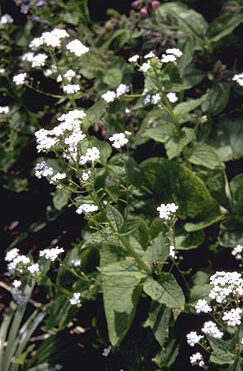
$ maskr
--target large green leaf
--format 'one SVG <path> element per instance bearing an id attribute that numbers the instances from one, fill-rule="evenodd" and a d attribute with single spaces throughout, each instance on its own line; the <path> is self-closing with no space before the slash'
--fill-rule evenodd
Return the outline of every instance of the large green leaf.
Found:
<path id="1" fill-rule="evenodd" d="M 174 134 L 175 130 L 175 125 L 169 122 L 164 122 L 163 124 L 156 127 L 145 130 L 142 136 L 153 140 L 160 143 L 164 143 Z"/>
<path id="2" fill-rule="evenodd" d="M 188 32 L 199 37 L 203 37 L 206 33 L 208 26 L 208 24 L 201 14 L 192 9 L 188 9 L 184 4 L 178 3 L 173 2 L 171 3 L 163 4 L 158 10 L 162 16 L 166 16 L 170 15 L 175 17 L 179 25 L 180 30 L 188 36 Z"/>
<path id="3" fill-rule="evenodd" d="M 193 129 L 187 128 L 183 128 L 177 133 L 176 133 L 170 138 L 165 142 L 165 147 L 167 155 L 170 160 L 180 154 L 184 147 L 192 141 L 195 137 L 195 133 Z"/>
<path id="4" fill-rule="evenodd" d="M 101 270 L 102 278 L 102 288 L 105 312 L 108 328 L 109 338 L 112 345 L 116 345 L 121 342 L 131 325 L 136 309 L 137 303 L 141 293 L 142 286 L 140 285 L 142 280 L 147 276 L 138 270 L 133 259 L 128 259 L 130 260 L 123 261 L 108 265 Z"/>
<path id="5" fill-rule="evenodd" d="M 239 158 L 243 156 L 243 131 L 242 118 L 240 117 L 235 119 L 227 117 L 224 117 L 218 121 L 208 142 L 215 150 L 219 157 L 223 161 L 228 161 Z"/>
<path id="6" fill-rule="evenodd" d="M 161 347 L 163 346 L 165 342 L 168 337 L 169 323 L 171 315 L 171 309 L 162 304 L 160 304 L 157 302 L 152 302 L 151 304 L 151 308 L 149 314 L 149 316 L 144 325 L 144 327 L 150 327 L 156 339 L 159 343 Z"/>
<path id="7" fill-rule="evenodd" d="M 222 83 L 213 85 L 211 89 L 208 91 L 207 96 L 202 105 L 202 108 L 205 113 L 209 113 L 213 115 L 217 115 L 222 112 L 225 108 L 229 100 L 230 94 L 230 90 L 231 86 L 229 83 L 223 82 Z"/>
<path id="8" fill-rule="evenodd" d="M 150 277 L 149 276 L 146 280 L 143 286 L 144 292 L 148 295 L 154 300 L 160 303 L 165 305 L 170 308 L 183 307 L 185 300 L 183 292 L 181 288 L 172 274 L 168 273 L 161 273 L 157 281 Z"/>
<path id="9" fill-rule="evenodd" d="M 91 125 L 95 124 L 95 122 L 99 120 L 105 112 L 106 110 L 106 105 L 103 99 L 97 102 L 91 107 L 86 111 L 86 116 L 83 121 L 84 128 L 87 130 Z"/>
<path id="10" fill-rule="evenodd" d="M 141 187 L 154 195 L 158 200 L 158 205 L 160 200 L 164 202 L 170 202 L 172 201 L 179 205 L 178 214 L 182 219 L 193 218 L 195 222 L 207 221 L 207 225 L 209 223 L 213 224 L 221 214 L 220 213 L 218 204 L 212 197 L 202 181 L 188 168 L 175 162 L 160 158 L 151 158 L 141 163 L 141 165 L 143 176 L 143 180 Z M 199 229 L 205 228 L 203 226 Z M 154 209 L 154 215 L 156 212 Z"/>
<path id="11" fill-rule="evenodd" d="M 106 74 L 103 79 L 103 80 L 109 87 L 113 89 L 115 88 L 121 83 L 123 75 L 121 70 L 116 68 L 112 68 L 108 69 Z"/>
<path id="12" fill-rule="evenodd" d="M 176 249 L 181 250 L 187 250 L 194 249 L 201 245 L 204 241 L 205 235 L 203 230 L 201 230 L 191 233 L 186 232 L 182 226 L 178 227 L 179 226 L 176 226 L 175 233 L 175 243 Z"/>
<path id="13" fill-rule="evenodd" d="M 198 84 L 206 77 L 206 73 L 203 71 L 197 68 L 195 63 L 191 62 L 193 63 L 189 63 L 184 69 L 182 75 L 183 80 L 186 87 L 188 89 Z"/>
<path id="14" fill-rule="evenodd" d="M 243 22 L 243 15 L 242 13 L 234 14 L 228 12 L 221 15 L 212 22 L 209 26 L 207 31 L 207 35 L 210 40 L 210 42 L 216 42 L 228 35 L 232 33 L 235 28 Z"/>
<path id="15" fill-rule="evenodd" d="M 147 249 L 144 255 L 144 259 L 147 264 L 151 267 L 154 261 L 158 263 L 164 263 L 167 259 L 169 255 L 170 249 L 170 241 L 168 237 L 164 233 L 160 232 L 156 238 L 152 241 L 152 243 Z"/>
<path id="16" fill-rule="evenodd" d="M 123 225 L 124 221 L 124 219 L 120 212 L 114 207 L 113 206 L 108 204 L 106 207 L 106 214 L 107 218 L 113 227 L 116 231 L 120 230 Z"/>
<path id="17" fill-rule="evenodd" d="M 181 116 L 185 115 L 185 114 L 190 112 L 202 104 L 202 102 L 206 99 L 207 95 L 206 93 L 199 98 L 197 99 L 191 99 L 185 102 L 184 102 L 177 104 L 173 111 L 174 111 L 175 114 Z"/>
<path id="18" fill-rule="evenodd" d="M 224 164 L 223 164 L 215 150 L 210 146 L 204 143 L 196 143 L 193 147 L 188 153 L 187 160 L 196 165 L 204 166 L 205 167 L 211 169 L 224 168 Z"/>

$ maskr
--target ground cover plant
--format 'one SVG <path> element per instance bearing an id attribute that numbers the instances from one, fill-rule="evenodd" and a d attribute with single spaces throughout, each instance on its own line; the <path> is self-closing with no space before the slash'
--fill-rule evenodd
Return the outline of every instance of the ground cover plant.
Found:
<path id="1" fill-rule="evenodd" d="M 243 207 L 243 119 L 242 114 L 243 76 L 242 45 L 243 1 L 205 2 L 204 6 L 198 1 L 158 1 L 138 0 L 127 4 L 131 11 L 125 15 L 108 8 L 106 19 L 93 21 L 94 3 L 87 1 L 63 1 L 10 1 L 1 5 L 0 28 L 1 48 L 0 85 L 1 161 L 1 201 L 8 204 L 2 220 L 2 268 L 1 289 L 0 370 L 49 370 L 68 369 L 79 370 L 82 365 L 91 370 L 186 370 L 195 369 L 240 371 L 243 365 L 242 295 Z"/>

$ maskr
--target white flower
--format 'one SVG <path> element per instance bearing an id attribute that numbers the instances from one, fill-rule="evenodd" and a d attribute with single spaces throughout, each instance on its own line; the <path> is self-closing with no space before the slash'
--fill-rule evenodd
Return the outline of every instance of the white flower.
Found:
<path id="1" fill-rule="evenodd" d="M 19 288 L 21 285 L 21 281 L 19 280 L 14 280 L 13 283 L 12 282 L 14 288 Z"/>
<path id="2" fill-rule="evenodd" d="M 42 44 L 43 46 L 43 38 L 41 37 L 37 37 L 39 38 L 35 38 L 30 42 L 29 47 L 34 50 L 35 50 L 41 46 Z"/>
<path id="3" fill-rule="evenodd" d="M 73 94 L 79 91 L 80 91 L 80 86 L 77 84 L 69 84 L 65 86 L 63 86 L 63 91 L 67 93 L 68 94 Z"/>
<path id="4" fill-rule="evenodd" d="M 21 58 L 22 61 L 32 62 L 34 57 L 34 53 L 32 52 L 28 52 L 24 54 L 23 54 Z"/>
<path id="5" fill-rule="evenodd" d="M 145 73 L 151 68 L 150 59 L 148 62 L 144 63 L 140 66 L 140 71 Z"/>
<path id="6" fill-rule="evenodd" d="M 9 112 L 9 106 L 0 106 L 0 114 L 8 114 Z"/>
<path id="7" fill-rule="evenodd" d="M 159 217 L 166 220 L 170 219 L 177 210 L 178 208 L 178 206 L 173 203 L 169 204 L 161 204 L 157 209 L 159 212 Z"/>
<path id="8" fill-rule="evenodd" d="M 151 96 L 151 103 L 155 105 L 158 104 L 161 98 L 159 93 L 156 94 Z"/>
<path id="9" fill-rule="evenodd" d="M 71 260 L 71 265 L 73 265 L 75 267 L 79 267 L 81 264 L 81 259 L 75 259 Z"/>
<path id="10" fill-rule="evenodd" d="M 55 183 L 66 178 L 66 174 L 65 173 L 61 173 L 59 172 L 57 173 L 53 176 L 51 177 L 50 182 L 51 183 Z"/>
<path id="11" fill-rule="evenodd" d="M 41 179 L 43 177 L 52 176 L 53 172 L 53 168 L 49 167 L 46 162 L 47 161 L 43 161 L 38 163 L 37 163 L 35 167 L 35 176 L 39 179 Z"/>
<path id="12" fill-rule="evenodd" d="M 30 259 L 27 256 L 23 255 L 19 255 L 10 261 L 10 262 L 7 267 L 8 269 L 8 274 L 11 275 L 17 273 L 15 272 L 22 273 L 23 273 L 23 270 L 27 268 L 27 267 L 30 263 Z"/>
<path id="13" fill-rule="evenodd" d="M 213 289 L 209 292 L 209 297 L 216 300 L 216 302 L 221 303 L 225 302 L 227 298 L 231 295 L 243 296 L 243 280 L 240 273 L 236 272 L 227 272 L 221 271 L 223 272 L 217 272 L 212 276 L 210 278 L 210 282 L 213 286 Z"/>
<path id="14" fill-rule="evenodd" d="M 0 75 L 3 75 L 6 71 L 4 68 L 0 68 Z"/>
<path id="15" fill-rule="evenodd" d="M 129 92 L 129 86 L 124 84 L 121 84 L 117 87 L 116 92 L 116 97 L 118 98 L 123 95 Z"/>
<path id="16" fill-rule="evenodd" d="M 149 58 L 155 57 L 155 55 L 153 51 L 151 51 L 143 57 L 146 59 L 151 59 Z"/>
<path id="17" fill-rule="evenodd" d="M 183 53 L 177 48 L 170 48 L 172 49 L 167 49 L 166 52 L 167 54 L 171 54 L 178 58 L 182 56 Z"/>
<path id="18" fill-rule="evenodd" d="M 14 22 L 13 18 L 8 14 L 4 14 L 0 19 L 0 25 L 2 25 L 9 24 Z"/>
<path id="19" fill-rule="evenodd" d="M 26 73 L 20 73 L 20 74 L 13 76 L 13 81 L 18 87 L 18 85 L 22 85 L 26 83 L 27 81 L 25 80 L 27 75 Z"/>
<path id="20" fill-rule="evenodd" d="M 72 298 L 70 298 L 70 303 L 71 305 L 75 305 L 80 304 L 80 298 L 81 294 L 78 292 L 77 292 L 73 294 Z"/>
<path id="21" fill-rule="evenodd" d="M 175 259 L 177 258 L 176 255 L 175 250 L 175 246 L 171 245 L 170 247 L 169 256 Z"/>
<path id="22" fill-rule="evenodd" d="M 41 67 L 45 65 L 45 62 L 48 57 L 47 55 L 43 53 L 40 53 L 34 56 L 33 57 L 31 61 L 31 65 L 33 68 L 37 67 Z"/>
<path id="23" fill-rule="evenodd" d="M 143 101 L 143 104 L 146 105 L 151 103 L 151 95 L 146 95 Z"/>
<path id="24" fill-rule="evenodd" d="M 104 348 L 102 355 L 105 357 L 106 357 L 110 354 L 111 348 L 111 346 L 106 347 L 108 348 Z"/>
<path id="25" fill-rule="evenodd" d="M 118 149 L 122 147 L 128 143 L 128 139 L 126 137 L 124 133 L 115 133 L 117 134 L 112 134 L 114 135 L 109 138 L 109 141 L 113 142 L 112 145 L 113 147 Z"/>
<path id="26" fill-rule="evenodd" d="M 39 254 L 40 256 L 45 258 L 46 259 L 52 261 L 50 262 L 54 262 L 57 259 L 58 255 L 59 255 L 64 252 L 64 249 L 57 246 L 57 247 L 54 248 L 41 250 Z"/>
<path id="27" fill-rule="evenodd" d="M 83 172 L 81 176 L 83 181 L 87 181 L 89 178 L 91 174 L 91 171 L 89 170 L 85 171 L 87 172 Z"/>
<path id="28" fill-rule="evenodd" d="M 242 246 L 238 244 L 232 251 L 232 255 L 235 256 L 236 261 L 237 260 L 241 260 L 241 254 L 243 250 L 243 246 Z"/>
<path id="29" fill-rule="evenodd" d="M 15 248 L 12 249 L 6 253 L 5 261 L 11 262 L 12 261 L 19 255 L 19 249 Z"/>
<path id="30" fill-rule="evenodd" d="M 85 214 L 92 212 L 98 211 L 98 206 L 93 204 L 83 204 L 81 205 L 80 205 L 76 211 L 76 213 L 80 214 L 84 213 Z"/>
<path id="31" fill-rule="evenodd" d="M 69 51 L 75 54 L 75 55 L 80 57 L 82 55 L 88 52 L 89 50 L 89 48 L 85 46 L 77 39 L 75 39 L 67 44 L 66 47 Z"/>
<path id="32" fill-rule="evenodd" d="M 31 265 L 27 268 L 30 273 L 34 275 L 40 272 L 40 268 L 38 263 L 35 263 Z"/>
<path id="33" fill-rule="evenodd" d="M 171 103 L 176 103 L 174 102 L 178 101 L 178 99 L 175 93 L 169 93 L 167 94 L 166 95 L 166 96 Z"/>
<path id="34" fill-rule="evenodd" d="M 169 55 L 163 54 L 161 60 L 162 63 L 176 62 L 177 59 L 176 58 L 174 55 L 170 54 Z"/>
<path id="35" fill-rule="evenodd" d="M 64 30 L 60 29 L 54 29 L 53 31 L 49 32 L 44 32 L 42 35 L 43 44 L 44 44 L 47 46 L 53 47 L 53 48 L 62 46 L 61 45 L 61 39 L 64 38 L 69 37 L 68 33 Z"/>
<path id="36" fill-rule="evenodd" d="M 208 322 L 205 322 L 202 328 L 202 332 L 206 334 L 210 335 L 216 338 L 220 338 L 219 339 L 223 337 L 223 332 L 220 331 L 215 323 L 211 321 L 206 321 Z"/>
<path id="37" fill-rule="evenodd" d="M 201 367 L 203 367 L 205 364 L 203 360 L 202 354 L 198 352 L 196 353 L 191 356 L 190 357 L 190 361 L 192 365 L 196 365 L 197 364 Z"/>
<path id="38" fill-rule="evenodd" d="M 242 309 L 238 308 L 234 309 L 232 309 L 229 311 L 224 313 L 222 320 L 226 322 L 228 326 L 233 327 L 241 324 L 241 317 Z"/>
<path id="39" fill-rule="evenodd" d="M 127 60 L 131 63 L 136 63 L 139 58 L 139 55 L 135 55 L 131 57 Z"/>
<path id="40" fill-rule="evenodd" d="M 114 101 L 116 97 L 116 93 L 113 91 L 107 91 L 107 92 L 101 95 L 101 96 L 107 104 L 108 103 L 112 102 Z"/>
<path id="41" fill-rule="evenodd" d="M 88 162 L 93 162 L 100 159 L 100 152 L 98 148 L 96 147 L 91 147 L 93 148 L 88 148 L 86 154 L 81 156 L 80 159 L 80 164 L 83 165 L 87 163 Z"/>
<path id="42" fill-rule="evenodd" d="M 197 313 L 208 313 L 212 311 L 212 309 L 208 303 L 205 299 L 199 299 L 196 304 L 195 309 Z"/>
<path id="43" fill-rule="evenodd" d="M 233 76 L 232 80 L 237 82 L 240 86 L 243 86 L 243 73 L 239 73 L 241 74 L 237 74 Z"/>
<path id="44" fill-rule="evenodd" d="M 76 75 L 75 71 L 71 69 L 67 70 L 65 74 L 64 73 L 64 77 L 68 80 L 67 81 L 71 82 L 71 81 Z"/>
<path id="45" fill-rule="evenodd" d="M 192 347 L 193 347 L 200 342 L 201 339 L 203 339 L 203 335 L 198 335 L 197 332 L 193 331 L 190 332 L 190 333 L 186 335 L 187 339 L 187 343 Z"/>

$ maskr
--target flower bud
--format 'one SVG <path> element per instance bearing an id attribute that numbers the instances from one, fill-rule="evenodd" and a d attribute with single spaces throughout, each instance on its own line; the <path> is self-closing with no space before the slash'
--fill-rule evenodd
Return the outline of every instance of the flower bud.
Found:
<path id="1" fill-rule="evenodd" d="M 135 9 L 136 8 L 139 6 L 140 2 L 139 0 L 132 2 L 131 7 Z"/>
<path id="2" fill-rule="evenodd" d="M 144 7 L 142 8 L 141 8 L 139 12 L 142 17 L 144 17 L 148 15 L 148 12 L 146 8 Z"/>
<path id="3" fill-rule="evenodd" d="M 157 8 L 161 5 L 159 1 L 152 1 L 151 5 L 153 10 L 159 9 Z"/>

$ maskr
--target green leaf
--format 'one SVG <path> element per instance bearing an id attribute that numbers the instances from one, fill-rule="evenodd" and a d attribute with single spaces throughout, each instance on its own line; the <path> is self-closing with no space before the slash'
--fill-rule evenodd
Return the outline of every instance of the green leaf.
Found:
<path id="1" fill-rule="evenodd" d="M 129 329 L 132 323 L 135 314 L 136 308 L 141 292 L 142 287 L 140 286 L 141 280 L 146 277 L 143 273 L 138 270 L 133 259 L 128 259 L 130 260 L 123 261 L 108 265 L 101 270 L 102 278 L 102 286 L 104 305 L 105 312 L 108 328 L 109 338 L 112 345 L 115 346 L 121 342 Z"/>
<path id="2" fill-rule="evenodd" d="M 210 226 L 215 223 L 219 222 L 225 218 L 221 215 L 217 215 L 219 214 L 216 212 L 214 213 L 213 211 L 213 213 L 208 215 L 203 221 L 195 223 L 189 222 L 188 221 L 185 225 L 185 230 L 188 232 L 193 232 L 198 231 L 205 228 Z"/>
<path id="3" fill-rule="evenodd" d="M 184 147 L 192 141 L 195 137 L 195 133 L 193 129 L 187 128 L 183 128 L 180 132 L 175 134 L 165 142 L 165 147 L 167 155 L 169 159 L 170 160 L 180 154 Z"/>
<path id="4" fill-rule="evenodd" d="M 153 360 L 160 369 L 161 370 L 168 368 L 173 364 L 177 357 L 179 353 L 179 347 L 176 343 L 176 342 L 175 338 L 173 341 L 172 339 L 165 349 L 163 348 L 156 356 Z"/>
<path id="5" fill-rule="evenodd" d="M 210 42 L 216 42 L 225 37 L 226 36 L 231 34 L 235 28 L 243 22 L 243 14 L 239 13 L 238 14 L 224 13 L 215 19 L 209 26 L 207 31 L 207 35 L 210 40 Z"/>
<path id="6" fill-rule="evenodd" d="M 175 234 L 175 243 L 176 249 L 181 250 L 187 250 L 194 249 L 201 245 L 204 241 L 205 237 L 205 233 L 202 230 L 191 233 L 186 232 L 182 226 L 178 227 L 176 225 Z"/>
<path id="7" fill-rule="evenodd" d="M 208 27 L 208 24 L 202 15 L 192 9 L 188 9 L 184 4 L 172 2 L 172 3 L 163 4 L 163 6 L 159 7 L 158 12 L 163 16 L 170 16 L 175 17 L 178 22 L 179 27 L 181 32 L 184 32 L 188 37 L 188 33 L 202 37 L 205 35 Z"/>
<path id="8" fill-rule="evenodd" d="M 102 247 L 100 250 L 100 267 L 103 268 L 109 265 L 110 264 L 115 263 L 121 260 L 125 255 L 125 254 L 120 245 L 117 241 L 117 243 L 107 242 L 103 242 Z"/>
<path id="9" fill-rule="evenodd" d="M 141 167 L 143 176 L 143 181 L 141 185 L 142 189 L 152 192 L 157 199 L 164 202 L 175 202 L 179 207 L 178 214 L 181 219 L 192 218 L 194 222 L 201 222 L 209 225 L 217 221 L 219 216 L 221 216 L 217 202 L 212 197 L 202 181 L 188 168 L 175 162 L 160 158 L 151 158 L 141 163 Z M 155 209 L 151 210 L 154 216 Z M 198 230 L 204 228 L 203 224 Z"/>
<path id="10" fill-rule="evenodd" d="M 71 193 L 64 188 L 57 188 L 54 194 L 53 199 L 53 204 L 56 209 L 59 210 L 63 209 L 63 208 L 68 204 Z"/>
<path id="11" fill-rule="evenodd" d="M 70 307 L 70 303 L 68 298 L 64 295 L 62 295 L 55 299 L 55 300 L 51 306 L 49 312 L 49 316 L 46 323 L 45 330 L 48 331 L 52 329 L 57 326 L 60 327 L 62 323 L 66 320 Z"/>
<path id="12" fill-rule="evenodd" d="M 87 130 L 90 126 L 94 124 L 102 117 L 106 110 L 106 105 L 103 99 L 97 102 L 91 107 L 86 111 L 86 116 L 83 121 L 84 128 Z"/>
<path id="13" fill-rule="evenodd" d="M 193 147 L 188 153 L 187 158 L 187 160 L 196 165 L 204 166 L 205 167 L 211 169 L 224 168 L 224 166 L 215 150 L 210 146 L 204 143 L 196 143 Z"/>
<path id="14" fill-rule="evenodd" d="M 243 174 L 239 174 L 232 179 L 230 183 L 230 187 L 232 195 L 232 197 L 233 207 L 236 213 L 243 215 Z"/>
<path id="15" fill-rule="evenodd" d="M 205 94 L 200 97 L 201 98 L 195 99 L 191 99 L 185 102 L 184 102 L 177 104 L 173 111 L 174 113 L 175 114 L 181 116 L 185 115 L 185 114 L 190 112 L 202 104 L 202 102 L 204 102 L 207 96 L 207 94 Z"/>
<path id="16" fill-rule="evenodd" d="M 196 47 L 196 41 L 194 37 L 187 37 L 185 40 L 185 41 L 180 49 L 182 50 L 183 54 L 178 60 L 177 63 L 178 69 L 182 75 L 184 70 L 193 59 Z"/>
<path id="17" fill-rule="evenodd" d="M 227 117 L 223 117 L 221 120 L 220 118 L 217 124 L 216 124 L 208 142 L 208 144 L 212 146 L 215 150 L 221 160 L 225 162 L 226 161 L 235 160 L 243 156 L 243 131 L 242 118 L 240 117 L 235 119 Z"/>
<path id="18" fill-rule="evenodd" d="M 143 220 L 139 218 L 137 218 L 130 220 L 126 221 L 120 231 L 120 235 L 127 236 L 125 235 L 129 235 L 133 233 L 139 228 L 143 221 Z"/>
<path id="19" fill-rule="evenodd" d="M 103 79 L 104 83 L 106 83 L 110 88 L 115 89 L 122 81 L 123 75 L 120 69 L 115 68 L 112 68 L 108 69 L 106 74 Z"/>
<path id="20" fill-rule="evenodd" d="M 28 346 L 27 350 L 20 355 L 18 357 L 14 358 L 13 363 L 15 364 L 24 365 L 26 358 L 30 352 L 32 352 L 35 346 L 33 343 L 32 345 Z"/>
<path id="21" fill-rule="evenodd" d="M 161 273 L 157 281 L 152 278 L 148 277 L 145 281 L 143 286 L 144 292 L 148 295 L 154 300 L 160 303 L 165 305 L 170 308 L 182 307 L 185 302 L 184 294 L 181 288 L 172 274 L 168 273 Z"/>
<path id="22" fill-rule="evenodd" d="M 225 364 L 233 364 L 235 357 L 234 342 L 230 340 L 227 340 L 217 339 L 211 336 L 208 336 L 208 339 L 213 351 L 210 357 L 210 361 L 214 363 L 222 365 Z"/>
<path id="23" fill-rule="evenodd" d="M 169 334 L 169 323 L 171 316 L 171 309 L 166 307 L 165 305 L 162 305 L 156 302 L 152 302 L 151 304 L 151 308 L 149 314 L 149 316 L 144 325 L 144 327 L 150 327 L 156 339 L 162 348 Z"/>
<path id="24" fill-rule="evenodd" d="M 213 85 L 213 87 L 208 91 L 206 99 L 203 103 L 202 105 L 202 109 L 205 113 L 209 113 L 213 115 L 217 115 L 223 111 L 228 103 L 230 95 L 230 90 L 231 86 L 230 83 L 222 82 L 223 83 Z"/>
<path id="25" fill-rule="evenodd" d="M 207 75 L 206 72 L 203 71 L 197 68 L 195 63 L 189 63 L 184 69 L 182 75 L 182 76 L 186 89 L 189 89 L 195 86 L 201 82 Z"/>
<path id="26" fill-rule="evenodd" d="M 153 140 L 160 143 L 164 143 L 174 134 L 175 130 L 175 125 L 169 122 L 164 122 L 163 124 L 156 127 L 145 130 L 142 136 Z"/>
<path id="27" fill-rule="evenodd" d="M 220 232 L 218 236 L 218 240 L 221 246 L 229 248 L 230 247 L 234 248 L 237 244 L 243 245 L 243 224 L 238 222 L 237 224 L 232 218 L 230 218 L 224 222 L 220 224 Z"/>
<path id="28" fill-rule="evenodd" d="M 144 259 L 147 264 L 151 267 L 153 262 L 156 261 L 154 262 L 162 263 L 166 261 L 169 255 L 170 249 L 170 241 L 168 237 L 164 233 L 160 232 L 156 238 L 152 241 L 152 243 L 147 249 L 144 255 Z"/>
<path id="29" fill-rule="evenodd" d="M 124 223 L 124 219 L 120 212 L 114 207 L 112 205 L 108 204 L 106 207 L 106 214 L 107 218 L 115 230 L 115 231 L 119 231 L 122 227 Z"/>

